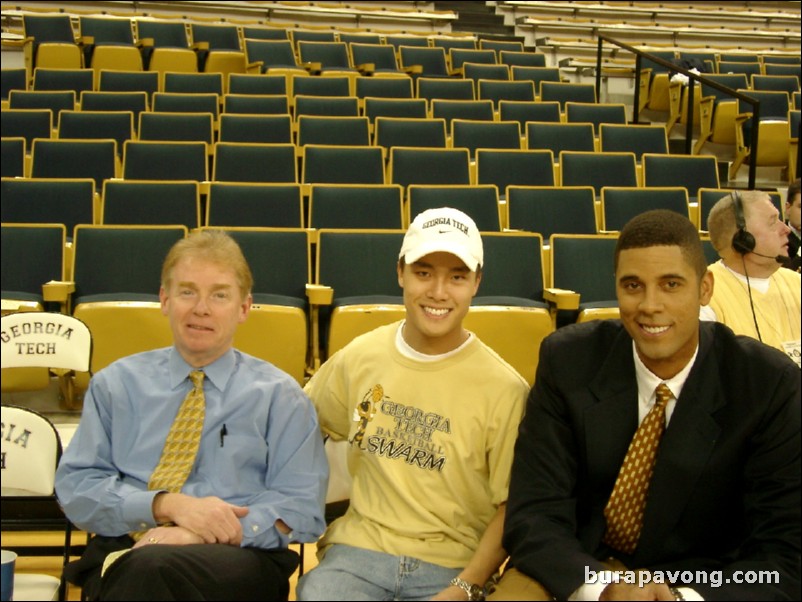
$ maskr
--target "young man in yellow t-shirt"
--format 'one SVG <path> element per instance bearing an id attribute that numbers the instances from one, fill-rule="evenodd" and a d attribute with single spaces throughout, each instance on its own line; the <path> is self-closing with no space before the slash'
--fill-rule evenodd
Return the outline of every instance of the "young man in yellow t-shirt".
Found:
<path id="1" fill-rule="evenodd" d="M 513 448 L 529 387 L 524 378 L 461 324 L 482 281 L 483 243 L 473 219 L 453 208 L 438 208 L 417 215 L 406 234 L 396 268 L 406 310 L 406 319 L 360 336 L 329 359 L 307 384 L 306 391 L 315 404 L 323 431 L 334 440 L 348 440 L 348 467 L 353 480 L 349 511 L 330 525 L 319 545 L 320 564 L 301 579 L 297 591 L 299 600 L 452 599 L 483 599 L 485 585 L 507 556 L 500 544 Z"/>

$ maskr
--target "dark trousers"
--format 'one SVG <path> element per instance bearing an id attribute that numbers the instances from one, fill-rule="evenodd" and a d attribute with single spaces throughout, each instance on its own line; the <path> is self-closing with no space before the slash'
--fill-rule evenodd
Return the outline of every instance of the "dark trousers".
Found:
<path id="1" fill-rule="evenodd" d="M 298 565 L 298 556 L 294 551 L 283 549 L 268 550 L 238 547 L 220 544 L 172 545 L 156 544 L 143 546 L 124 555 L 112 564 L 101 580 L 100 572 L 103 561 L 109 552 L 130 547 L 134 542 L 127 536 L 112 538 L 97 536 L 90 541 L 82 558 L 70 565 L 65 573 L 69 581 L 82 586 L 89 600 L 286 600 L 289 593 L 289 578 Z"/>

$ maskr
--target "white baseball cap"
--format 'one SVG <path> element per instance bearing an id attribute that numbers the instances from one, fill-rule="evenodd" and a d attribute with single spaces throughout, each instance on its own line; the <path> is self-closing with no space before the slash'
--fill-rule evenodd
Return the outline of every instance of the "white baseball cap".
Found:
<path id="1" fill-rule="evenodd" d="M 468 215 L 454 208 L 443 207 L 441 208 L 429 209 L 417 215 L 411 224 L 405 235 L 399 257 L 404 259 L 406 264 L 411 264 L 432 253 L 439 252 L 451 253 L 461 259 L 472 272 L 483 264 L 483 244 L 476 224 Z"/>

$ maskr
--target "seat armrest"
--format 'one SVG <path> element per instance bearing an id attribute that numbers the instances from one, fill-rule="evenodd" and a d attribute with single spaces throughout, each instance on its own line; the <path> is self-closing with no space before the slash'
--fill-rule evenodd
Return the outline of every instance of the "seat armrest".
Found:
<path id="1" fill-rule="evenodd" d="M 580 294 L 570 290 L 555 288 L 544 288 L 543 298 L 549 305 L 559 310 L 575 310 L 579 308 Z"/>
<path id="2" fill-rule="evenodd" d="M 52 280 L 42 285 L 43 295 L 44 301 L 53 302 L 65 303 L 69 297 L 75 290 L 75 281 L 58 281 Z"/>
<path id="3" fill-rule="evenodd" d="M 311 305 L 331 305 L 333 298 L 333 288 L 325 285 L 310 284 L 306 284 L 306 294 Z"/>

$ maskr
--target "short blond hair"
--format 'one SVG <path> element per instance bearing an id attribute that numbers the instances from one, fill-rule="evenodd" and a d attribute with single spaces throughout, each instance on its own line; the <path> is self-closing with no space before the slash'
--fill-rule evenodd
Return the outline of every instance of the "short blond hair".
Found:
<path id="1" fill-rule="evenodd" d="M 733 236 L 737 230 L 734 192 L 721 198 L 712 208 L 708 217 L 708 229 L 712 245 L 720 255 L 732 245 Z M 739 193 L 742 205 L 744 220 L 748 219 L 751 205 L 758 201 L 763 200 L 768 196 L 766 192 L 760 191 L 744 191 Z"/>
<path id="2" fill-rule="evenodd" d="M 196 257 L 233 270 L 243 299 L 250 294 L 253 284 L 252 273 L 239 245 L 230 235 L 221 230 L 203 230 L 192 233 L 187 237 L 175 243 L 168 253 L 163 263 L 161 275 L 161 285 L 168 290 L 171 284 L 173 270 L 178 262 L 187 257 Z"/>

